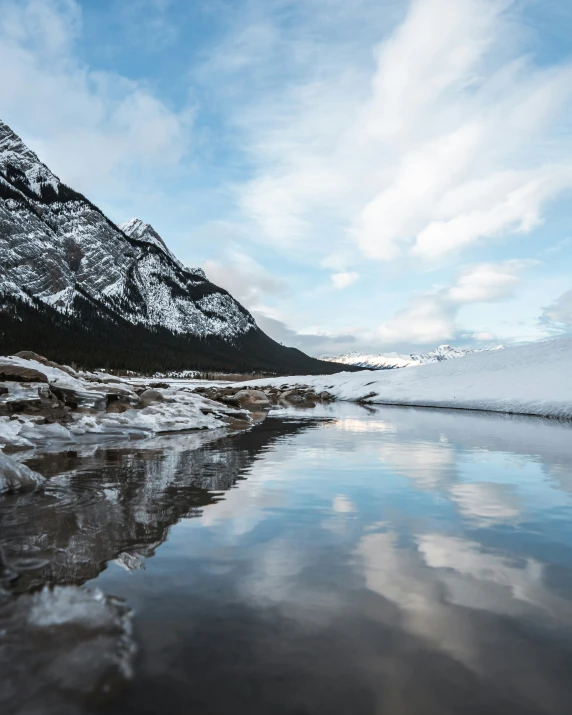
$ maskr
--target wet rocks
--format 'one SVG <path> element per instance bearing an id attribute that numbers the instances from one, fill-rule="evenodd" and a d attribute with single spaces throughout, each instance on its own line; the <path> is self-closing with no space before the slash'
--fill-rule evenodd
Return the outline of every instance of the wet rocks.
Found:
<path id="1" fill-rule="evenodd" d="M 67 714 L 76 713 L 87 699 L 98 702 L 114 695 L 124 682 L 132 676 L 135 647 L 131 632 L 132 611 L 119 599 L 106 595 L 100 591 L 72 586 L 57 586 L 52 589 L 47 587 L 36 593 L 0 598 L 0 670 L 3 684 L 0 690 L 0 711 L 5 712 L 23 712 L 32 713 L 49 712 Z"/>
<path id="2" fill-rule="evenodd" d="M 42 486 L 45 480 L 41 475 L 0 452 L 0 493 L 23 491 L 24 490 L 33 490 Z"/>
<path id="3" fill-rule="evenodd" d="M 269 409 L 271 405 L 268 397 L 263 391 L 252 389 L 243 389 L 234 394 L 234 400 L 236 400 L 241 407 L 245 407 L 252 410 L 260 410 Z"/>
<path id="4" fill-rule="evenodd" d="M 253 412 L 257 412 L 267 410 L 271 408 L 271 402 L 267 394 L 263 390 L 249 389 L 242 389 L 238 390 L 236 387 L 222 387 L 214 386 L 212 387 L 197 388 L 195 392 L 215 402 L 219 402 L 228 406 L 245 409 Z"/>
<path id="5" fill-rule="evenodd" d="M 147 407 L 154 403 L 160 402 L 164 402 L 165 398 L 163 394 L 156 389 L 148 389 L 139 394 L 139 407 Z"/>

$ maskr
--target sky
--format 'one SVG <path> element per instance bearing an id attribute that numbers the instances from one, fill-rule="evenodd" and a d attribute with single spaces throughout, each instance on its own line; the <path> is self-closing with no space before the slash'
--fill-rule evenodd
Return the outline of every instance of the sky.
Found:
<path id="1" fill-rule="evenodd" d="M 468 347 L 487 347 L 572 334 L 572 2 L 563 0 L 0 0 L 0 115 L 63 181 L 85 194 L 118 224 L 135 216 L 151 224 L 185 265 L 203 267 L 211 281 L 231 291 L 273 338 L 317 356 L 350 352 L 420 352 L 444 343 Z"/>

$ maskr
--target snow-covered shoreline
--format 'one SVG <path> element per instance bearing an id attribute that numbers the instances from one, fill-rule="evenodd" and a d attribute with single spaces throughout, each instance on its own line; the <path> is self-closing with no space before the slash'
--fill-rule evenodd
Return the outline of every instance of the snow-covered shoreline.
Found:
<path id="1" fill-rule="evenodd" d="M 241 383 L 239 387 L 313 390 L 317 394 L 325 392 L 338 400 L 375 404 L 389 404 L 410 406 L 488 411 L 566 419 L 572 419 L 572 338 L 565 338 L 507 348 L 492 352 L 474 353 L 459 359 L 411 367 L 406 370 L 367 371 L 321 376 L 299 376 L 256 380 Z"/>
<path id="2" fill-rule="evenodd" d="M 151 381 L 146 384 L 136 384 L 101 373 L 90 373 L 77 371 L 68 366 L 59 365 L 32 353 L 23 353 L 17 356 L 0 357 L 0 493 L 41 484 L 43 480 L 18 463 L 31 450 L 63 450 L 69 446 L 97 442 L 122 441 L 129 439 L 148 439 L 168 432 L 199 431 L 226 433 L 225 428 L 248 428 L 256 421 L 249 407 L 245 410 L 241 404 L 224 404 L 197 393 L 192 385 L 158 385 Z"/>

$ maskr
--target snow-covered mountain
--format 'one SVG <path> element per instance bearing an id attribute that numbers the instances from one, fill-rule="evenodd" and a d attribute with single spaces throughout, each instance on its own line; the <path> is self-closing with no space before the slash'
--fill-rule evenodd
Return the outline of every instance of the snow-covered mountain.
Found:
<path id="1" fill-rule="evenodd" d="M 401 368 L 465 357 L 472 353 L 503 349 L 502 345 L 489 349 L 477 349 L 473 350 L 455 347 L 448 345 L 441 345 L 434 350 L 426 353 L 414 354 L 401 354 L 394 352 L 383 354 L 368 354 L 353 352 L 339 356 L 323 356 L 321 360 L 374 370 L 379 370 Z"/>
<path id="2" fill-rule="evenodd" d="M 3 259 L 0 268 L 0 289 L 26 298 L 31 295 L 57 308 L 73 311 L 75 298 L 79 295 L 98 301 L 133 323 L 165 327 L 174 332 L 206 336 L 214 335 L 230 338 L 242 335 L 256 326 L 253 317 L 225 291 L 211 284 L 203 275 L 186 269 L 168 250 L 160 237 L 151 227 L 136 220 L 125 225 L 125 232 L 114 225 L 92 204 L 79 194 L 63 184 L 14 133 L 6 124 L 0 122 L 0 225 Z"/>
<path id="3" fill-rule="evenodd" d="M 53 344 L 57 330 L 66 331 L 68 341 L 74 332 L 85 337 L 88 333 L 100 348 L 102 330 L 113 347 L 124 341 L 123 354 L 134 351 L 134 342 L 161 350 L 167 363 L 173 368 L 190 369 L 200 364 L 208 369 L 208 360 L 216 341 L 219 363 L 228 358 L 228 367 L 240 361 L 242 370 L 248 365 L 285 370 L 287 363 L 304 363 L 314 373 L 324 364 L 297 351 L 280 346 L 259 330 L 251 314 L 227 292 L 211 283 L 201 269 L 188 269 L 177 260 L 154 229 L 139 219 L 132 219 L 119 228 L 85 197 L 61 182 L 4 122 L 0 121 L 0 349 L 13 349 L 19 340 L 27 348 L 42 349 L 42 342 Z M 30 329 L 34 315 L 41 315 L 47 338 L 42 338 Z M 191 339 L 195 362 L 182 359 Z M 174 350 L 178 355 L 176 362 L 168 361 Z M 174 336 L 185 338 L 187 342 L 174 342 Z M 241 354 L 232 361 L 229 356 L 233 351 Z M 121 363 L 132 362 L 131 358 L 120 358 Z M 129 325 L 137 327 L 137 337 Z"/>

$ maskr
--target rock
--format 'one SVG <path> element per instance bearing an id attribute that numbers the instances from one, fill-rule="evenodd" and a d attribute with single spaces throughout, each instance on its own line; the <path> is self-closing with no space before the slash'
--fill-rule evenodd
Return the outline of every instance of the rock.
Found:
<path id="1" fill-rule="evenodd" d="M 129 402 L 125 402 L 121 400 L 114 400 L 107 403 L 106 412 L 114 414 L 120 414 L 132 408 L 132 406 Z"/>
<path id="2" fill-rule="evenodd" d="M 279 399 L 287 401 L 293 404 L 297 404 L 301 403 L 305 401 L 305 399 L 302 395 L 298 390 L 288 390 L 279 394 Z"/>
<path id="3" fill-rule="evenodd" d="M 46 481 L 41 475 L 0 452 L 0 493 L 13 492 L 30 489 L 31 490 L 38 488 Z"/>
<path id="4" fill-rule="evenodd" d="M 270 409 L 270 401 L 264 392 L 260 390 L 253 390 L 243 389 L 233 395 L 233 400 L 237 402 L 241 407 L 245 407 L 251 410 L 260 409 Z"/>
<path id="5" fill-rule="evenodd" d="M 77 377 L 76 371 L 67 366 L 63 366 L 44 357 L 32 351 L 20 351 L 14 356 L 27 360 L 33 360 L 49 367 L 58 369 L 73 377 Z"/>
<path id="6" fill-rule="evenodd" d="M 17 353 L 15 353 L 14 357 L 18 357 L 27 360 L 33 360 L 39 362 L 43 364 L 47 364 L 48 362 L 47 358 L 36 353 L 28 350 L 24 350 Z"/>
<path id="7" fill-rule="evenodd" d="M 100 704 L 115 697 L 133 673 L 133 661 L 136 650 L 132 635 L 132 611 L 123 601 L 97 590 L 65 585 L 22 594 L 4 601 L 0 610 L 0 671 L 2 675 L 2 687 L 0 691 L 0 712 L 5 713 L 58 713 L 64 715 L 85 712 L 95 703 Z"/>
<path id="8" fill-rule="evenodd" d="M 164 402 L 165 398 L 162 393 L 155 389 L 146 389 L 139 397 L 139 406 L 144 408 L 149 406 L 150 404 L 158 402 Z"/>
<path id="9" fill-rule="evenodd" d="M 150 388 L 157 389 L 169 389 L 170 385 L 168 383 L 164 382 L 154 382 L 150 383 Z"/>
<path id="10" fill-rule="evenodd" d="M 45 374 L 37 370 L 20 366 L 15 364 L 0 364 L 0 380 L 6 381 L 29 382 L 35 382 L 48 383 L 48 379 Z"/>

